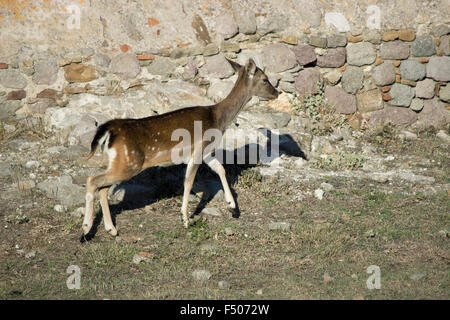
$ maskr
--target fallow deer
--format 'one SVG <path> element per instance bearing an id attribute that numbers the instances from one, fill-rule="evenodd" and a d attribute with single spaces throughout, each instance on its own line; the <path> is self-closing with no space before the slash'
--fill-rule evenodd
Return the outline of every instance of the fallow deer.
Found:
<path id="1" fill-rule="evenodd" d="M 200 121 L 202 128 L 201 141 L 192 141 L 189 146 L 189 152 L 184 161 L 187 165 L 185 176 L 183 200 L 181 209 L 184 226 L 188 227 L 189 223 L 188 208 L 188 200 L 197 170 L 203 160 L 214 171 L 219 175 L 224 191 L 225 199 L 231 210 L 236 210 L 236 204 L 228 184 L 224 168 L 217 158 L 202 152 L 207 142 L 203 140 L 203 132 L 209 129 L 216 129 L 223 133 L 227 127 L 231 124 L 241 110 L 253 96 L 269 99 L 276 99 L 279 93 L 270 83 L 265 73 L 257 67 L 251 58 L 244 67 L 230 60 L 229 61 L 234 70 L 238 72 L 238 78 L 233 88 L 227 97 L 216 105 L 206 106 L 188 107 L 163 114 L 139 119 L 117 119 L 111 120 L 99 126 L 91 144 L 91 151 L 87 159 L 92 157 L 99 146 L 106 152 L 109 162 L 106 173 L 88 177 L 86 184 L 86 203 L 84 220 L 82 226 L 82 231 L 86 236 L 92 227 L 94 218 L 94 200 L 95 192 L 99 190 L 99 197 L 104 219 L 104 225 L 107 232 L 113 236 L 117 236 L 117 231 L 112 221 L 107 198 L 108 188 L 112 185 L 129 179 L 149 167 L 173 164 L 172 154 L 178 143 L 172 139 L 172 132 L 177 129 L 185 129 L 194 137 L 194 122 Z M 208 155 L 208 161 L 205 160 Z"/>

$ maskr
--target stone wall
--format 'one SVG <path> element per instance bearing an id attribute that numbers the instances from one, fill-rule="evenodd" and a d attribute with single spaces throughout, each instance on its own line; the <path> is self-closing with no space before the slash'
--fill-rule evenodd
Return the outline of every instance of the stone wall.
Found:
<path id="1" fill-rule="evenodd" d="M 389 122 L 401 126 L 446 126 L 450 121 L 450 19 L 450 5 L 447 0 L 425 1 L 414 0 L 314 1 L 307 0 L 203 1 L 198 0 L 132 1 L 123 0 L 73 1 L 7 1 L 0 2 L 0 117 L 1 121 L 20 120 L 29 117 L 43 117 L 48 127 L 61 132 L 69 142 L 87 145 L 97 125 L 113 117 L 141 117 L 192 105 L 207 105 L 223 98 L 230 91 L 236 76 L 225 58 L 233 59 L 243 64 L 251 57 L 270 76 L 270 81 L 288 96 L 314 94 L 318 81 L 324 85 L 325 96 L 338 112 L 346 115 L 354 129 L 365 129 Z"/>

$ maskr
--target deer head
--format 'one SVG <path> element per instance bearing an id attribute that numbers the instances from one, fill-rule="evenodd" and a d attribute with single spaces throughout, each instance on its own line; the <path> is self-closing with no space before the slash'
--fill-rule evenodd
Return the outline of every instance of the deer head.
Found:
<path id="1" fill-rule="evenodd" d="M 277 99 L 279 93 L 273 86 L 269 81 L 267 76 L 261 69 L 257 67 L 253 59 L 250 58 L 247 64 L 243 66 L 233 61 L 228 60 L 231 65 L 236 71 L 240 72 L 244 72 L 246 76 L 246 80 L 245 85 L 247 88 L 249 97 L 257 96 L 265 100 Z"/>

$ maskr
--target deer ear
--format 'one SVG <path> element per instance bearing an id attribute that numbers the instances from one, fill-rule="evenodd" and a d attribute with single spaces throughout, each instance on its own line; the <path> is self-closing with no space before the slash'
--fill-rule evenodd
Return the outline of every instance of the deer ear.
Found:
<path id="1" fill-rule="evenodd" d="M 236 72 L 240 72 L 239 71 L 242 67 L 241 65 L 229 59 L 227 59 L 227 60 L 232 67 Z"/>
<path id="2" fill-rule="evenodd" d="M 246 66 L 246 69 L 250 77 L 253 77 L 255 73 L 257 68 L 256 64 L 252 58 L 250 58 Z"/>

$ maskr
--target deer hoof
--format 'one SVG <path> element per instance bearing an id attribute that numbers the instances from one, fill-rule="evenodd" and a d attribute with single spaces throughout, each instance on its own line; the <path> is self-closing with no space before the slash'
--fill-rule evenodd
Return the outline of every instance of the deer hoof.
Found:
<path id="1" fill-rule="evenodd" d="M 84 235 L 87 235 L 89 232 L 91 228 L 92 227 L 87 224 L 83 224 L 82 227 L 82 233 L 83 231 Z"/>
<path id="2" fill-rule="evenodd" d="M 116 229 L 115 228 L 111 228 L 111 229 L 106 230 L 110 235 L 114 237 L 117 236 L 118 233 Z"/>
<path id="3" fill-rule="evenodd" d="M 231 213 L 233 218 L 235 218 L 239 217 L 240 213 L 238 209 L 237 208 L 233 208 L 229 207 L 227 210 Z"/>

